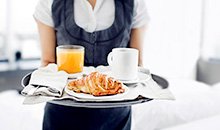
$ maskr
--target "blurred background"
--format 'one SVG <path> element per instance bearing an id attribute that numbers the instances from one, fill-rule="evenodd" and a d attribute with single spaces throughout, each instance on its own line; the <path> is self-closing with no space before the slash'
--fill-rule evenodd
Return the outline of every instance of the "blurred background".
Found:
<path id="1" fill-rule="evenodd" d="M 145 41 L 144 50 L 144 66 L 150 69 L 151 72 L 169 79 L 191 80 L 197 82 L 201 82 L 209 86 L 217 84 L 220 80 L 220 0 L 146 0 L 146 2 L 150 19 Z M 20 83 L 21 79 L 24 75 L 40 66 L 40 47 L 37 29 L 33 16 L 34 10 L 38 0 L 0 0 L 0 97 L 1 95 L 0 102 L 4 104 L 2 108 L 7 109 L 17 110 L 6 103 L 14 100 L 8 90 L 22 90 Z M 27 107 L 21 106 L 20 111 L 27 112 L 32 116 L 27 119 L 38 120 L 38 127 L 35 128 L 40 130 L 40 126 L 42 117 L 36 116 L 43 113 L 43 105 L 32 107 Z M 2 130 L 4 129 L 9 130 L 7 123 L 3 125 L 1 121 L 5 119 L 3 116 L 0 116 L 0 127 L 5 125 Z M 23 122 L 22 129 L 30 129 Z M 18 105 L 24 99 L 21 97 L 16 97 L 19 101 Z M 26 119 L 21 113 L 18 117 Z M 18 95 L 13 91 L 12 95 Z M 22 126 L 18 122 L 17 126 Z M 6 97 L 9 101 L 5 101 Z M 9 116 L 8 120 L 11 120 Z"/>
<path id="2" fill-rule="evenodd" d="M 40 48 L 38 40 L 37 32 L 37 28 L 34 20 L 32 15 L 34 11 L 37 0 L 24 0 L 20 1 L 12 0 L 1 0 L 0 3 L 0 91 L 10 89 L 20 89 L 20 82 L 22 75 L 23 75 L 31 70 L 40 66 Z"/>

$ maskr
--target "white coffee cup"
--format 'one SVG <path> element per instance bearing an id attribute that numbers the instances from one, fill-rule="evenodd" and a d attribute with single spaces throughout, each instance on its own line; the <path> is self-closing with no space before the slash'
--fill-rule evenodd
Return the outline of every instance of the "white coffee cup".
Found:
<path id="1" fill-rule="evenodd" d="M 112 74 L 113 77 L 119 80 L 133 80 L 137 79 L 138 67 L 138 55 L 139 53 L 137 49 L 131 48 L 114 48 L 109 54 L 107 59 L 108 63 L 111 68 Z"/>

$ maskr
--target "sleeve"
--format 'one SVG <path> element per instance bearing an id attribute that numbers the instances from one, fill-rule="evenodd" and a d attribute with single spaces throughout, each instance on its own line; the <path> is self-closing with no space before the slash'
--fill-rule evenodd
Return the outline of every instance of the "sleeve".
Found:
<path id="1" fill-rule="evenodd" d="M 51 10 L 52 6 L 53 0 L 39 0 L 38 4 L 37 4 L 33 15 L 35 19 L 36 19 L 45 24 L 51 27 L 54 27 L 54 25 L 52 17 L 52 8 Z"/>
<path id="2" fill-rule="evenodd" d="M 146 5 L 145 0 L 134 0 L 134 10 L 133 15 L 132 28 L 137 28 L 147 25 L 149 21 L 149 16 L 148 14 Z"/>

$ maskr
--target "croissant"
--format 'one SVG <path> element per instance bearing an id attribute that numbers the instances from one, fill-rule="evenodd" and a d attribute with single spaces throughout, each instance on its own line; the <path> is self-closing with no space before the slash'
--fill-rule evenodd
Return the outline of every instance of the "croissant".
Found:
<path id="1" fill-rule="evenodd" d="M 115 80 L 111 77 L 108 77 L 107 75 L 99 73 L 100 72 L 92 72 L 92 73 L 80 79 L 74 80 L 69 82 L 67 86 L 69 90 L 71 90 L 78 93 L 85 93 L 90 94 L 94 96 L 115 95 L 114 94 L 122 93 L 126 90 L 122 87 L 123 85 L 123 84 L 117 80 Z"/>

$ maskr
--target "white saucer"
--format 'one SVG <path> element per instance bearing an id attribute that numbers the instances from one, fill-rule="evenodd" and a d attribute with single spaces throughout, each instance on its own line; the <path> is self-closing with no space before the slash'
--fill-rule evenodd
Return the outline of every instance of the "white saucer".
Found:
<path id="1" fill-rule="evenodd" d="M 133 84 L 143 82 L 148 80 L 152 77 L 150 75 L 142 72 L 138 72 L 138 77 L 136 79 L 132 80 L 118 80 L 125 84 Z M 106 71 L 102 73 L 109 75 L 107 76 L 113 77 L 112 74 L 112 72 L 110 71 Z"/>

